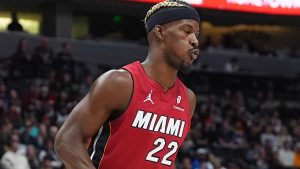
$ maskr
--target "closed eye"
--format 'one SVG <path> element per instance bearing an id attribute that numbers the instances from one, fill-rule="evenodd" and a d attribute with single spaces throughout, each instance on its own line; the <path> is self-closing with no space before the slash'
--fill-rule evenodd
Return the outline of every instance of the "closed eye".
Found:
<path id="1" fill-rule="evenodd" d="M 184 32 L 185 32 L 186 35 L 195 34 L 196 37 L 199 38 L 199 31 L 198 30 L 194 30 L 193 26 L 192 26 L 189 24 L 183 24 L 185 25 L 181 26 L 181 30 Z"/>
<path id="2" fill-rule="evenodd" d="M 192 33 L 192 31 L 190 30 L 184 30 L 185 33 L 188 34 Z"/>

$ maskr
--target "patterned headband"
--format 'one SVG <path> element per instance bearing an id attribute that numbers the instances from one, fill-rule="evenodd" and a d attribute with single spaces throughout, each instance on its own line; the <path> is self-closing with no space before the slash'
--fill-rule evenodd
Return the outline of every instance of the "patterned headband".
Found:
<path id="1" fill-rule="evenodd" d="M 147 32 L 151 31 L 153 27 L 170 22 L 177 20 L 184 19 L 192 19 L 200 22 L 200 18 L 198 13 L 196 10 L 186 3 L 182 1 L 171 1 L 167 0 L 162 2 L 155 5 L 148 11 L 144 21 Z"/>

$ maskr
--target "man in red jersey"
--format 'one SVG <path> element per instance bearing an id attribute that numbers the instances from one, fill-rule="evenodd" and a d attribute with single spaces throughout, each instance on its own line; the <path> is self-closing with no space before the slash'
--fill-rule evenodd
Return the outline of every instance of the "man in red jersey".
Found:
<path id="1" fill-rule="evenodd" d="M 177 0 L 167 0 L 154 5 L 148 12 L 144 20 L 149 44 L 149 50 L 147 58 L 143 63 L 135 62 L 117 70 L 112 70 L 105 73 L 96 80 L 90 91 L 73 110 L 58 133 L 55 142 L 55 149 L 68 169 L 169 169 L 175 167 L 175 161 L 178 150 L 185 138 L 190 128 L 191 117 L 194 111 L 196 102 L 194 93 L 185 86 L 177 77 L 177 71 L 187 71 L 199 53 L 198 46 L 199 23 L 200 19 L 196 10 L 184 2 Z M 87 151 L 84 143 L 91 138 Z"/>

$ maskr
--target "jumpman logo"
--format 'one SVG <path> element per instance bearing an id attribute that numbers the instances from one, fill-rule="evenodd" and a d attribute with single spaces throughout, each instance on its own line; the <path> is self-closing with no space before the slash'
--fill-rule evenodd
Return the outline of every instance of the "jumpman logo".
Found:
<path id="1" fill-rule="evenodd" d="M 151 97 L 152 95 L 152 89 L 149 94 L 143 102 L 149 101 L 153 104 L 155 103 L 153 102 Z"/>

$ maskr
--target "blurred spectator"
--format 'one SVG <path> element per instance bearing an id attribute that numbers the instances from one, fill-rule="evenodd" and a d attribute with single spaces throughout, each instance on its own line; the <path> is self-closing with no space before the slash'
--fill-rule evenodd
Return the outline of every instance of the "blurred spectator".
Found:
<path id="1" fill-rule="evenodd" d="M 261 144 L 265 146 L 269 144 L 270 146 L 271 144 L 271 148 L 274 149 L 275 147 L 276 144 L 277 146 L 276 138 L 272 130 L 272 127 L 270 125 L 266 125 L 264 131 L 262 133 L 260 138 Z"/>
<path id="2" fill-rule="evenodd" d="M 40 150 L 46 149 L 46 143 L 48 136 L 47 130 L 47 126 L 45 124 L 41 123 L 40 125 L 39 123 L 39 133 L 37 137 L 37 148 Z"/>
<path id="3" fill-rule="evenodd" d="M 87 75 L 83 76 L 82 82 L 79 87 L 79 94 L 82 95 L 83 95 L 88 92 L 94 80 L 93 76 L 90 74 L 85 74 Z"/>
<path id="4" fill-rule="evenodd" d="M 33 57 L 33 66 L 34 66 L 36 71 L 35 72 L 37 76 L 46 76 L 48 73 L 52 64 L 54 58 L 53 53 L 53 49 L 49 46 L 49 42 L 48 38 L 44 37 L 43 39 L 42 37 L 41 43 L 40 45 L 35 47 Z"/>
<path id="5" fill-rule="evenodd" d="M 191 159 L 187 157 L 183 159 L 182 165 L 182 169 L 192 169 Z"/>
<path id="6" fill-rule="evenodd" d="M 22 76 L 26 75 L 27 77 L 31 72 L 32 74 L 32 68 L 31 66 L 32 62 L 32 58 L 28 50 L 28 42 L 26 38 L 23 38 L 19 40 L 17 49 L 13 55 L 12 58 L 12 63 L 10 71 L 10 75 L 15 77 L 18 76 Z"/>
<path id="7" fill-rule="evenodd" d="M 220 132 L 220 138 L 219 136 L 218 141 L 221 147 L 226 147 L 230 148 L 231 147 L 235 147 L 234 139 L 233 134 L 232 126 L 231 126 L 229 121 L 227 119 L 222 122 L 222 129 L 218 132 Z"/>
<path id="8" fill-rule="evenodd" d="M 49 137 L 50 139 L 55 140 L 56 135 L 58 131 L 58 127 L 56 126 L 51 126 L 49 130 Z"/>
<path id="9" fill-rule="evenodd" d="M 251 143 L 248 150 L 247 149 L 246 156 L 246 160 L 250 163 L 256 163 L 256 161 L 260 159 L 264 151 L 263 147 L 258 143 Z"/>
<path id="10" fill-rule="evenodd" d="M 210 162 L 209 157 L 209 151 L 205 148 L 200 148 L 196 150 L 195 158 L 192 161 L 192 169 L 214 169 L 214 167 L 212 163 Z"/>
<path id="11" fill-rule="evenodd" d="M 51 157 L 46 156 L 43 161 L 42 166 L 42 168 L 40 169 L 54 169 L 51 164 Z"/>
<path id="12" fill-rule="evenodd" d="M 283 147 L 279 149 L 278 154 L 278 158 L 280 165 L 284 167 L 288 167 L 292 168 L 294 165 L 294 159 L 295 153 L 292 151 L 291 146 L 291 142 L 286 140 L 285 142 L 284 140 Z"/>
<path id="13" fill-rule="evenodd" d="M 27 157 L 19 153 L 18 154 L 19 144 L 19 139 L 17 135 L 12 135 L 10 139 L 9 141 L 8 139 L 8 149 L 2 157 L 1 160 L 1 164 L 4 168 L 5 169 L 30 169 L 30 168 Z"/>
<path id="14" fill-rule="evenodd" d="M 31 120 L 27 119 L 29 120 L 25 120 L 25 122 L 24 127 L 21 127 L 20 132 L 21 133 L 20 136 L 20 141 L 21 143 L 26 145 L 31 144 L 36 146 L 38 145 L 36 137 L 37 137 L 38 130 Z"/>
<path id="15" fill-rule="evenodd" d="M 238 60 L 238 58 L 234 57 L 229 60 L 231 61 L 226 62 L 224 66 L 224 70 L 229 73 L 235 72 L 239 71 Z"/>
<path id="16" fill-rule="evenodd" d="M 289 135 L 288 129 L 284 126 L 283 126 L 277 136 L 277 141 L 278 147 L 282 147 L 285 141 L 287 141 L 291 143 L 292 143 L 293 140 L 290 134 Z"/>
<path id="17" fill-rule="evenodd" d="M 234 30 L 223 33 L 221 38 L 218 37 L 218 35 L 210 35 L 205 37 L 204 42 L 201 43 L 201 48 L 209 52 L 217 52 L 235 54 L 237 57 L 241 54 L 261 57 L 272 58 L 284 59 L 288 57 L 295 58 L 300 56 L 300 50 L 296 47 L 292 46 L 288 47 L 284 46 L 279 46 L 273 42 L 272 37 L 268 32 L 257 30 Z M 211 40 L 213 39 L 220 39 L 218 40 Z"/>
<path id="18" fill-rule="evenodd" d="M 241 169 L 239 165 L 233 162 L 230 162 L 228 165 L 228 169 Z"/>
<path id="19" fill-rule="evenodd" d="M 266 100 L 261 106 L 262 109 L 272 110 L 276 109 L 280 106 L 280 102 L 275 98 L 273 92 L 268 92 L 267 98 Z"/>
<path id="20" fill-rule="evenodd" d="M 21 117 L 22 110 L 21 105 L 16 104 L 12 104 L 10 107 L 10 108 L 7 113 L 7 118 L 16 126 L 23 124 L 22 123 L 22 115 Z"/>
<path id="21" fill-rule="evenodd" d="M 258 31 L 246 30 L 242 30 L 240 31 L 234 31 L 228 32 L 223 35 L 223 45 L 225 48 L 238 49 L 242 49 L 243 51 L 247 50 L 251 53 L 259 53 L 265 55 L 272 55 L 274 54 L 274 50 L 270 46 L 271 36 L 266 33 Z"/>
<path id="22" fill-rule="evenodd" d="M 30 114 L 30 110 L 29 110 L 30 105 L 31 105 L 38 99 L 39 89 L 37 84 L 31 83 L 28 85 L 28 89 L 27 87 L 21 97 L 22 105 L 27 112 L 29 114 Z M 32 108 L 31 109 L 32 111 Z"/>
<path id="23" fill-rule="evenodd" d="M 46 142 L 46 148 L 44 150 L 40 151 L 39 158 L 42 162 L 43 160 L 44 162 L 45 158 L 51 160 L 51 165 L 53 169 L 60 169 L 63 165 L 61 161 L 60 161 L 58 156 L 54 150 L 53 145 L 54 147 L 54 141 L 52 139 L 48 139 Z"/>
<path id="24" fill-rule="evenodd" d="M 74 68 L 75 64 L 73 59 L 73 55 L 71 53 L 71 44 L 68 42 L 63 42 L 61 50 L 54 59 L 53 64 L 53 68 L 58 71 L 56 72 L 59 74 L 66 72 L 70 73 L 72 76 L 73 77 L 74 77 L 73 72 L 74 74 Z"/>
<path id="25" fill-rule="evenodd" d="M 7 30 L 12 31 L 23 31 L 23 27 L 22 26 L 19 22 L 17 14 L 16 10 L 15 12 L 14 10 L 11 14 L 11 16 L 12 22 L 8 25 Z"/>
<path id="26" fill-rule="evenodd" d="M 40 167 L 41 165 L 37 155 L 37 151 L 34 145 L 30 144 L 27 147 L 27 151 L 26 155 L 28 159 L 29 163 L 31 169 L 40 169 Z"/>

